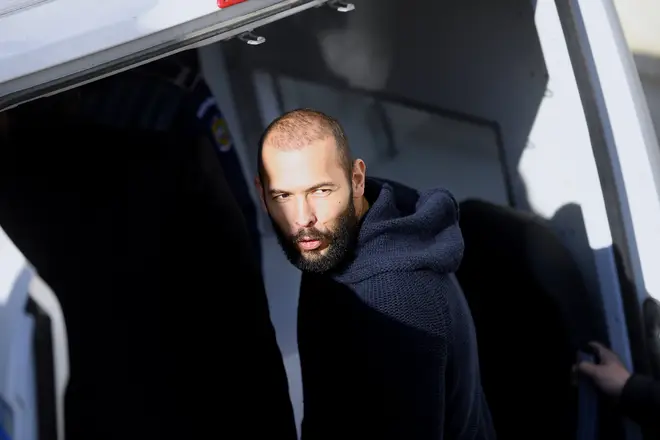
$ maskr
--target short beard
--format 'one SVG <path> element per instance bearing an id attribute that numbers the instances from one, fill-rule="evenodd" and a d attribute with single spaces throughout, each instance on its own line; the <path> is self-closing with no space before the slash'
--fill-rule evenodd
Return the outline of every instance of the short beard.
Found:
<path id="1" fill-rule="evenodd" d="M 359 222 L 351 196 L 346 210 L 340 215 L 335 231 L 324 233 L 314 228 L 303 229 L 293 236 L 284 233 L 269 215 L 279 242 L 287 258 L 292 264 L 303 272 L 324 273 L 336 267 L 346 260 L 354 250 L 357 239 Z M 305 257 L 298 247 L 298 241 L 303 237 L 328 243 L 326 254 L 322 256 L 321 251 L 312 250 L 304 253 L 313 258 Z"/>

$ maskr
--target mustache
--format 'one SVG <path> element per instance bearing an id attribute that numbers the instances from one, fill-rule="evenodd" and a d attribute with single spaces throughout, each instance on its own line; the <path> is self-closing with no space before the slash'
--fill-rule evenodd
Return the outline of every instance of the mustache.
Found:
<path id="1" fill-rule="evenodd" d="M 298 242 L 304 240 L 321 240 L 331 238 L 330 234 L 324 233 L 314 228 L 309 228 L 305 229 L 301 229 L 290 237 L 294 242 Z"/>

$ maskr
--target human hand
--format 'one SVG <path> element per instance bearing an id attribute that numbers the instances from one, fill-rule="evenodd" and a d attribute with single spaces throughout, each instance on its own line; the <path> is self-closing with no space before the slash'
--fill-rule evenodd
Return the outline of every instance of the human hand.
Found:
<path id="1" fill-rule="evenodd" d="M 616 354 L 601 344 L 596 342 L 592 342 L 589 344 L 596 352 L 601 361 L 598 364 L 586 361 L 581 362 L 575 367 L 580 373 L 592 379 L 595 385 L 604 393 L 612 397 L 619 397 L 623 389 L 631 374 L 626 368 Z"/>

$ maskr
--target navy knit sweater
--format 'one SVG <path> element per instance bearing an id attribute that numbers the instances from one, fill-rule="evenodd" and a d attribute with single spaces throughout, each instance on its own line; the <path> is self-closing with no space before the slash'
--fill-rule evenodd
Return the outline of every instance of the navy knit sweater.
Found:
<path id="1" fill-rule="evenodd" d="M 463 255 L 463 241 L 457 222 L 457 204 L 447 191 L 437 190 L 422 193 L 392 182 L 368 178 L 366 196 L 372 206 L 362 221 L 356 252 L 347 264 L 333 273 L 324 275 L 304 274 L 301 286 L 298 320 L 298 329 L 304 393 L 303 440 L 335 439 L 395 439 L 400 440 L 495 439 L 490 414 L 480 384 L 477 350 L 473 323 L 466 301 L 450 276 L 457 268 Z"/>

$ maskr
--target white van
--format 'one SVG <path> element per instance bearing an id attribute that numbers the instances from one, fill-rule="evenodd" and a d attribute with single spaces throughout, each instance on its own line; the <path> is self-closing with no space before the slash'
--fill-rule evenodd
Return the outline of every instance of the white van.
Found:
<path id="1" fill-rule="evenodd" d="M 257 138 L 268 123 L 284 111 L 309 106 L 337 117 L 346 129 L 354 154 L 366 160 L 369 174 L 393 179 L 420 189 L 440 185 L 449 188 L 461 203 L 476 199 L 504 209 L 509 227 L 519 232 L 519 242 L 509 249 L 490 247 L 491 260 L 509 261 L 508 282 L 497 284 L 488 293 L 498 300 L 483 304 L 479 289 L 458 277 L 472 306 L 498 307 L 503 319 L 493 324 L 485 310 L 474 311 L 483 358 L 488 358 L 488 334 L 506 335 L 499 372 L 528 368 L 545 346 L 529 345 L 538 333 L 553 337 L 545 321 L 534 317 L 551 306 L 559 309 L 557 328 L 583 333 L 557 336 L 568 350 L 597 335 L 619 353 L 630 368 L 660 378 L 660 153 L 634 65 L 611 0 L 496 0 L 436 1 L 356 0 L 352 3 L 322 0 L 119 0 L 97 3 L 86 0 L 0 0 L 0 111 L 118 73 L 188 49 L 198 50 L 204 76 L 227 120 L 247 176 L 255 174 Z M 52 387 L 58 438 L 63 439 L 63 396 L 68 375 L 65 328 L 55 298 L 4 233 L 0 235 L 0 254 L 0 336 L 0 425 L 7 439 L 37 439 L 37 387 Z M 273 320 L 288 371 L 292 401 L 299 423 L 302 410 L 295 323 L 298 272 L 284 260 L 267 220 L 261 222 L 265 277 Z M 573 418 L 576 439 L 641 438 L 641 433 L 608 409 L 584 383 L 569 406 L 549 415 L 550 419 Z M 53 348 L 40 365 L 24 347 L 40 323 L 35 314 L 23 311 L 30 300 L 49 313 Z M 494 395 L 493 416 L 544 404 L 536 382 L 510 383 L 510 404 L 504 409 Z M 32 372 L 15 366 L 26 364 L 54 372 L 48 382 L 32 381 Z M 510 289 L 523 276 L 538 288 L 519 294 Z M 563 377 L 538 377 L 537 381 L 570 381 L 570 370 Z M 472 260 L 471 277 L 489 262 Z M 492 353 L 481 367 L 491 377 Z M 528 438 L 539 437 L 520 420 Z"/>

